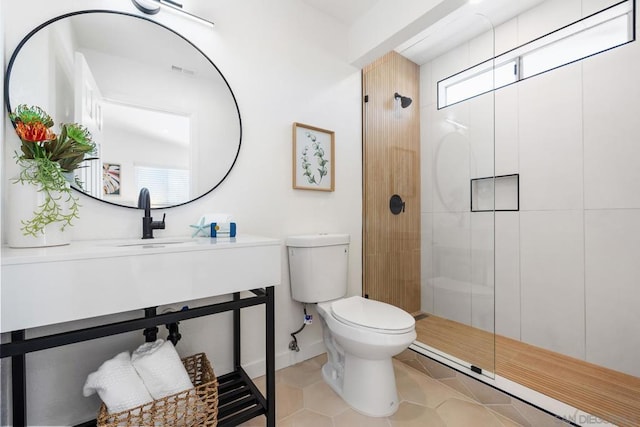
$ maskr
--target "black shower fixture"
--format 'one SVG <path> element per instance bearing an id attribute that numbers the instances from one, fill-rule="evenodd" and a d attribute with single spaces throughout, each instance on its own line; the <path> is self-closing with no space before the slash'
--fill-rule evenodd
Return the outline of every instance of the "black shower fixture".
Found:
<path id="1" fill-rule="evenodd" d="M 395 100 L 400 99 L 401 105 L 402 108 L 406 108 L 412 103 L 412 99 L 408 97 L 403 96 L 396 92 L 394 96 Z"/>

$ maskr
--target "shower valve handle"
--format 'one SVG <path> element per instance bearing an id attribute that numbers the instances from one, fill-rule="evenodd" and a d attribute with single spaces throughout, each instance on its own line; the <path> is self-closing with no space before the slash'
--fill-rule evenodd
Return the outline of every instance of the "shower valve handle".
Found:
<path id="1" fill-rule="evenodd" d="M 399 195 L 395 194 L 390 198 L 389 205 L 390 211 L 395 215 L 399 215 L 400 213 L 405 211 L 405 203 Z"/>

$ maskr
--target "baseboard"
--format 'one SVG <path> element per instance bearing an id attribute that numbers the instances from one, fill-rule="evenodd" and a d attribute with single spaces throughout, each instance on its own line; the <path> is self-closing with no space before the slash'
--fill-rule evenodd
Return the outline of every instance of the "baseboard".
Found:
<path id="1" fill-rule="evenodd" d="M 308 344 L 301 348 L 299 352 L 288 350 L 275 355 L 275 369 L 278 370 L 301 362 L 327 352 L 322 340 L 318 340 L 318 341 Z M 244 369 L 251 378 L 259 377 L 265 374 L 264 358 L 243 365 Z"/>

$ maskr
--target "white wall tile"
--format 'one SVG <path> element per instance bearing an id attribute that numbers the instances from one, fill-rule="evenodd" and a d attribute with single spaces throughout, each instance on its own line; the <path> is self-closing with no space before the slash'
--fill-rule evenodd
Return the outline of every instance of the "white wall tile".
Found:
<path id="1" fill-rule="evenodd" d="M 470 215 L 471 281 L 471 321 L 473 326 L 490 332 L 494 332 L 494 212 L 475 212 Z"/>
<path id="2" fill-rule="evenodd" d="M 492 333 L 495 333 L 495 295 L 493 287 L 483 286 L 475 284 L 472 284 L 471 291 L 471 325 L 476 328 Z"/>
<path id="3" fill-rule="evenodd" d="M 475 25 L 477 22 L 478 27 L 486 30 L 484 33 L 469 41 L 469 65 L 472 66 L 491 59 L 496 56 L 495 51 L 495 32 L 491 22 L 486 17 L 479 15 L 475 15 L 474 22 L 469 25 Z"/>
<path id="4" fill-rule="evenodd" d="M 640 208 L 640 192 L 637 187 L 640 180 L 640 168 L 637 163 L 640 156 L 640 144 L 638 140 L 638 108 L 633 106 L 640 100 L 640 86 L 637 81 L 640 74 L 640 46 L 635 42 L 584 60 L 584 168 L 585 204 L 586 209 L 611 208 Z"/>
<path id="5" fill-rule="evenodd" d="M 472 284 L 469 282 L 461 282 L 448 277 L 439 277 L 434 279 L 433 283 L 434 303 L 433 313 L 437 316 L 468 325 L 472 325 Z"/>
<path id="6" fill-rule="evenodd" d="M 433 215 L 429 213 L 422 213 L 421 216 L 421 310 L 428 313 L 433 313 L 433 280 L 434 275 L 433 264 Z"/>
<path id="7" fill-rule="evenodd" d="M 433 277 L 434 275 L 432 260 L 433 258 L 434 232 L 434 221 L 433 214 L 429 213 L 421 213 L 421 253 L 422 263 L 421 276 L 427 278 Z"/>
<path id="8" fill-rule="evenodd" d="M 496 27 L 495 32 L 495 49 L 496 55 L 499 55 L 518 46 L 518 21 L 516 17 Z"/>
<path id="9" fill-rule="evenodd" d="M 636 209 L 630 210 L 607 210 L 587 211 L 585 218 L 586 308 L 588 315 L 586 321 L 586 355 L 587 361 L 636 376 L 640 376 L 640 367 L 638 363 L 640 356 L 640 262 L 640 210 Z"/>
<path id="10" fill-rule="evenodd" d="M 433 125 L 434 121 L 432 111 L 435 110 L 427 106 L 420 109 L 420 166 L 421 186 L 420 184 L 421 197 L 420 201 L 421 205 L 421 212 L 433 212 L 434 208 L 434 173 L 433 160 L 434 142 L 438 136 L 436 130 Z"/>
<path id="11" fill-rule="evenodd" d="M 494 278 L 494 212 L 473 212 L 470 216 L 470 235 L 471 269 L 471 279 L 472 283 L 483 286 L 493 288 Z"/>
<path id="12" fill-rule="evenodd" d="M 434 313 L 434 305 L 435 295 L 434 290 L 433 279 L 427 278 L 423 278 L 421 285 L 421 306 L 420 310 L 425 313 Z"/>
<path id="13" fill-rule="evenodd" d="M 477 178 L 493 176 L 494 172 L 495 110 L 494 91 L 471 99 L 465 102 L 469 107 L 468 132 L 470 154 L 469 173 L 471 178 Z"/>
<path id="14" fill-rule="evenodd" d="M 621 1 L 619 0 L 582 0 L 582 17 L 585 17 L 602 10 Z"/>
<path id="15" fill-rule="evenodd" d="M 496 175 L 505 175 L 519 172 L 518 129 L 518 85 L 514 84 L 500 89 L 495 92 L 495 171 Z"/>
<path id="16" fill-rule="evenodd" d="M 432 61 L 432 73 L 431 77 L 434 84 L 441 80 L 461 71 L 473 65 L 469 63 L 469 49 L 468 44 L 465 43 L 458 47 L 453 49 L 437 58 Z"/>
<path id="17" fill-rule="evenodd" d="M 434 120 L 429 124 L 428 137 L 433 145 L 433 162 L 432 166 L 434 179 L 433 186 L 434 193 L 433 208 L 434 212 L 468 212 L 470 208 L 470 172 L 471 144 L 469 134 L 468 103 L 460 103 L 433 113 Z M 458 127 L 451 123 L 461 123 L 466 129 Z"/>
<path id="18" fill-rule="evenodd" d="M 579 63 L 565 66 L 526 80 L 519 83 L 519 135 L 520 193 L 522 210 L 571 209 L 581 209 L 583 205 L 582 119 L 581 115 L 582 107 L 581 67 Z"/>
<path id="19" fill-rule="evenodd" d="M 465 211 L 460 213 L 433 213 L 433 260 L 434 314 L 467 324 L 471 324 L 471 260 L 470 237 L 470 213 Z"/>
<path id="20" fill-rule="evenodd" d="M 471 282 L 470 249 L 470 212 L 462 213 L 433 213 L 433 265 L 434 277 L 450 277 L 458 281 L 467 282 Z"/>
<path id="21" fill-rule="evenodd" d="M 521 280 L 522 340 L 531 344 L 581 359 L 585 358 L 585 317 L 583 211 L 544 211 L 542 212 L 520 212 L 521 260 Z"/>
<path id="22" fill-rule="evenodd" d="M 526 43 L 534 39 L 547 34 L 581 18 L 582 6 L 582 0 L 549 0 L 536 7 L 518 16 L 518 31 L 519 45 Z"/>
<path id="23" fill-rule="evenodd" d="M 495 217 L 495 321 L 496 333 L 508 337 L 519 340 L 520 336 L 520 264 L 519 212 L 496 212 Z"/>
<path id="24" fill-rule="evenodd" d="M 470 154 L 469 139 L 463 132 L 451 132 L 439 140 L 434 152 L 434 212 L 455 212 L 468 211 L 470 207 L 470 191 L 469 158 Z"/>

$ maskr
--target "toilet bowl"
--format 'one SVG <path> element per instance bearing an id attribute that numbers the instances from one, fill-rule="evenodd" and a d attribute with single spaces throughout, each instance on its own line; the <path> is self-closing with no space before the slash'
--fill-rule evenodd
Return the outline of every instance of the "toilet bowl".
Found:
<path id="1" fill-rule="evenodd" d="M 290 236 L 287 241 L 292 299 L 307 304 L 316 304 L 323 329 L 323 337 L 329 360 L 322 368 L 323 378 L 339 396 L 355 410 L 365 415 L 373 417 L 384 417 L 393 414 L 398 409 L 398 399 L 392 357 L 407 348 L 416 338 L 414 318 L 408 313 L 391 305 L 357 296 L 346 298 L 348 281 L 349 235 L 341 234 L 319 234 L 313 235 Z"/>
<path id="2" fill-rule="evenodd" d="M 416 339 L 415 322 L 412 316 L 403 310 L 388 304 L 355 296 L 316 304 L 322 321 L 324 342 L 328 353 L 328 361 L 322 368 L 323 377 L 333 390 L 358 412 L 371 417 L 384 417 L 392 414 L 398 409 L 398 398 L 392 361 L 392 357 L 406 349 Z"/>

